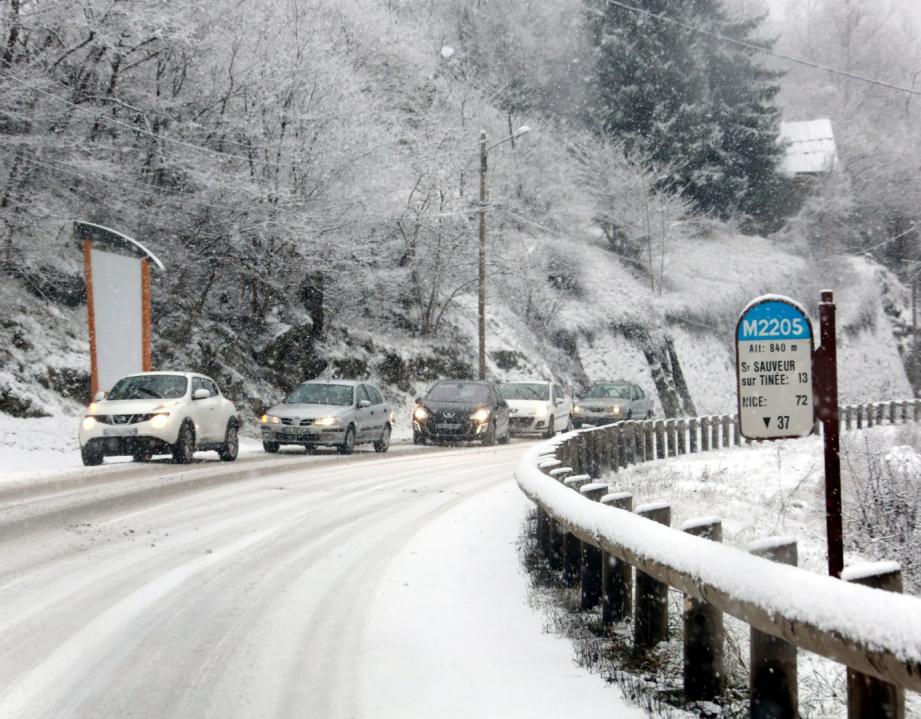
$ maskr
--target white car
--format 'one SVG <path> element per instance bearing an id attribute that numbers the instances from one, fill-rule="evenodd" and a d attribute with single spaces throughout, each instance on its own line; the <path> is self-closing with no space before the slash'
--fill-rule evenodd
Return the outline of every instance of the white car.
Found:
<path id="1" fill-rule="evenodd" d="M 549 438 L 557 432 L 572 429 L 572 399 L 559 384 L 543 381 L 535 382 L 512 382 L 501 385 L 500 389 L 503 397 L 508 403 L 510 412 L 510 429 L 512 434 L 539 434 Z"/>
<path id="2" fill-rule="evenodd" d="M 171 453 L 175 463 L 190 463 L 196 450 L 216 450 L 224 461 L 236 460 L 239 447 L 238 433 L 240 422 L 234 404 L 223 396 L 213 380 L 200 374 L 173 372 L 146 372 L 127 376 L 119 380 L 107 394 L 99 393 L 89 406 L 81 423 L 78 437 L 84 465 L 99 465 L 106 456 L 128 455 L 139 461 L 149 461 L 153 454 Z"/>

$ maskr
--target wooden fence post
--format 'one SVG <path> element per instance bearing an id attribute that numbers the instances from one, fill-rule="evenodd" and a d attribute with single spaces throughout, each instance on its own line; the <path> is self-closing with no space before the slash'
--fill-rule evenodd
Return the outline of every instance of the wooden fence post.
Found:
<path id="1" fill-rule="evenodd" d="M 869 428 L 875 426 L 876 422 L 876 406 L 872 403 L 868 403 L 864 405 L 865 409 L 866 423 L 866 427 Z"/>
<path id="2" fill-rule="evenodd" d="M 713 415 L 715 416 L 711 416 L 711 449 L 716 450 L 720 448 L 720 429 L 721 425 L 719 416 Z"/>
<path id="3" fill-rule="evenodd" d="M 641 651 L 649 650 L 668 637 L 668 585 L 660 582 L 637 568 L 635 581 L 636 591 L 634 613 L 634 647 Z M 636 508 L 636 513 L 643 518 L 669 526 L 671 519 L 671 507 L 663 502 L 644 504 Z"/>
<path id="4" fill-rule="evenodd" d="M 583 541 L 581 547 L 580 579 L 581 589 L 580 605 L 583 610 L 590 609 L 598 604 L 601 598 L 602 586 L 602 553 L 600 549 Z M 592 501 L 599 501 L 608 491 L 608 486 L 603 483 L 591 483 L 581 487 L 580 492 L 583 496 Z"/>
<path id="5" fill-rule="evenodd" d="M 632 567 L 628 564 L 604 552 L 602 556 L 602 624 L 608 625 L 614 622 L 624 621 L 630 616 L 632 605 L 633 584 Z M 605 505 L 632 512 L 633 506 L 633 499 L 632 494 L 625 492 L 606 494 L 600 501 Z"/>
<path id="6" fill-rule="evenodd" d="M 902 401 L 901 406 L 901 424 L 907 424 L 909 417 L 909 401 Z"/>
<path id="7" fill-rule="evenodd" d="M 896 424 L 897 420 L 897 403 L 894 401 L 889 401 L 889 420 L 890 424 Z"/>
<path id="8" fill-rule="evenodd" d="M 656 448 L 655 457 L 658 459 L 664 459 L 666 455 L 665 428 L 665 423 L 662 419 L 655 422 L 655 438 Z"/>
<path id="9" fill-rule="evenodd" d="M 625 449 L 625 467 L 636 464 L 636 435 L 637 423 L 632 420 L 626 422 L 624 427 Z"/>
<path id="10" fill-rule="evenodd" d="M 676 421 L 674 418 L 666 419 L 665 425 L 666 437 L 666 453 L 668 457 L 675 457 L 676 455 L 677 432 L 676 425 Z"/>
<path id="11" fill-rule="evenodd" d="M 731 426 L 730 428 L 731 419 L 728 414 L 722 416 L 721 420 L 722 430 L 722 447 L 731 447 Z"/>
<path id="12" fill-rule="evenodd" d="M 684 686 L 685 696 L 688 701 L 710 700 L 720 695 L 723 670 L 723 615 L 721 611 L 704 601 L 686 597 L 684 607 Z M 716 518 L 704 518 L 697 520 L 690 520 L 682 525 L 682 531 L 718 542 L 722 541 L 721 521 Z"/>
<path id="13" fill-rule="evenodd" d="M 683 417 L 677 421 L 677 455 L 684 455 L 688 453 L 687 446 L 687 422 Z"/>
<path id="14" fill-rule="evenodd" d="M 783 640 L 751 628 L 750 633 L 750 688 L 751 718 L 756 719 L 794 719 L 798 716 L 797 652 L 796 647 Z M 796 540 L 774 537 L 754 543 L 749 549 L 752 553 L 774 561 L 796 566 L 798 561 Z"/>
<path id="15" fill-rule="evenodd" d="M 689 428 L 688 437 L 688 449 L 689 453 L 696 453 L 698 450 L 698 427 L 699 423 L 697 417 L 691 417 L 688 422 L 688 430 Z"/>
<path id="16" fill-rule="evenodd" d="M 700 446 L 701 452 L 706 452 L 710 450 L 710 419 L 707 415 L 700 419 Z"/>
<path id="17" fill-rule="evenodd" d="M 851 430 L 853 425 L 853 409 L 854 409 L 852 405 L 848 405 L 844 408 L 845 426 L 845 430 Z"/>
<path id="18" fill-rule="evenodd" d="M 878 717 L 882 719 L 905 719 L 905 698 L 904 689 L 892 684 L 847 668 L 848 715 L 849 719 L 861 719 L 865 717 Z M 845 569 L 842 573 L 842 580 L 878 589 L 902 593 L 901 567 L 896 562 L 879 562 Z"/>
<path id="19" fill-rule="evenodd" d="M 918 422 L 921 418 L 921 400 L 916 399 L 912 400 L 913 406 L 913 421 Z"/>
<path id="20" fill-rule="evenodd" d="M 742 446 L 742 438 L 740 428 L 740 418 L 738 414 L 737 414 L 732 417 L 733 431 L 733 446 Z"/>
<path id="21" fill-rule="evenodd" d="M 562 539 L 562 584 L 567 587 L 574 587 L 580 579 L 581 551 L 581 542 L 575 535 L 564 531 Z M 579 474 L 567 478 L 562 482 L 565 486 L 578 492 L 582 486 L 591 483 L 591 477 L 587 474 Z"/>

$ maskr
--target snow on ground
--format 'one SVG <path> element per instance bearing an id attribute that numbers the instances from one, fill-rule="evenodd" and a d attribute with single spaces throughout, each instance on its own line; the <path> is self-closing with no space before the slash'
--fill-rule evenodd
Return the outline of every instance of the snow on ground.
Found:
<path id="1" fill-rule="evenodd" d="M 620 717 L 646 717 L 645 712 L 625 705 L 619 690 L 573 664 L 570 641 L 545 632 L 541 618 L 528 604 L 528 581 L 520 564 L 517 546 L 522 522 L 530 504 L 511 481 L 461 504 L 415 536 L 387 570 L 372 607 L 368 623 L 367 650 L 358 671 L 372 679 L 363 695 L 364 716 L 409 719 L 419 717 L 520 719 L 595 715 L 602 706 L 608 715 Z M 384 663 L 401 666 L 404 682 L 380 681 L 387 675 L 367 669 Z"/>

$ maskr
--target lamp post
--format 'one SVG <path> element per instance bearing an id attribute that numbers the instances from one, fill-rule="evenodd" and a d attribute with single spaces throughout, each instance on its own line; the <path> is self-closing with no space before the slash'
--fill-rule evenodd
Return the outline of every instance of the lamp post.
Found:
<path id="1" fill-rule="evenodd" d="M 486 178 L 488 165 L 487 160 L 489 151 L 501 144 L 514 139 L 529 132 L 530 128 L 524 124 L 507 137 L 487 147 L 487 137 L 485 129 L 480 132 L 480 193 L 479 216 L 479 246 L 478 311 L 479 379 L 484 381 L 486 377 L 485 318 L 486 294 L 486 209 L 487 199 Z"/>

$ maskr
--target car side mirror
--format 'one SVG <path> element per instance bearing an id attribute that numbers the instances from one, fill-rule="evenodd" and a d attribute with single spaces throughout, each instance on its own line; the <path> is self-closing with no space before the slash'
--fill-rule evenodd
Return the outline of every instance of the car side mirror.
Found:
<path id="1" fill-rule="evenodd" d="M 209 398 L 211 395 L 210 391 L 204 388 L 200 388 L 193 391 L 192 398 L 194 400 L 201 400 Z"/>
<path id="2" fill-rule="evenodd" d="M 358 401 L 358 408 L 366 408 L 370 406 L 371 406 L 371 402 L 367 399 L 363 399 Z"/>
<path id="3" fill-rule="evenodd" d="M 414 401 L 417 405 L 422 403 L 422 398 L 420 397 L 416 397 Z"/>
<path id="4" fill-rule="evenodd" d="M 106 397 L 106 392 L 102 391 L 98 391 L 94 396 L 94 401 L 101 401 L 105 399 Z"/>
<path id="5" fill-rule="evenodd" d="M 554 405 L 557 406 L 561 405 L 563 402 L 564 401 L 563 398 L 558 397 L 554 399 Z"/>

